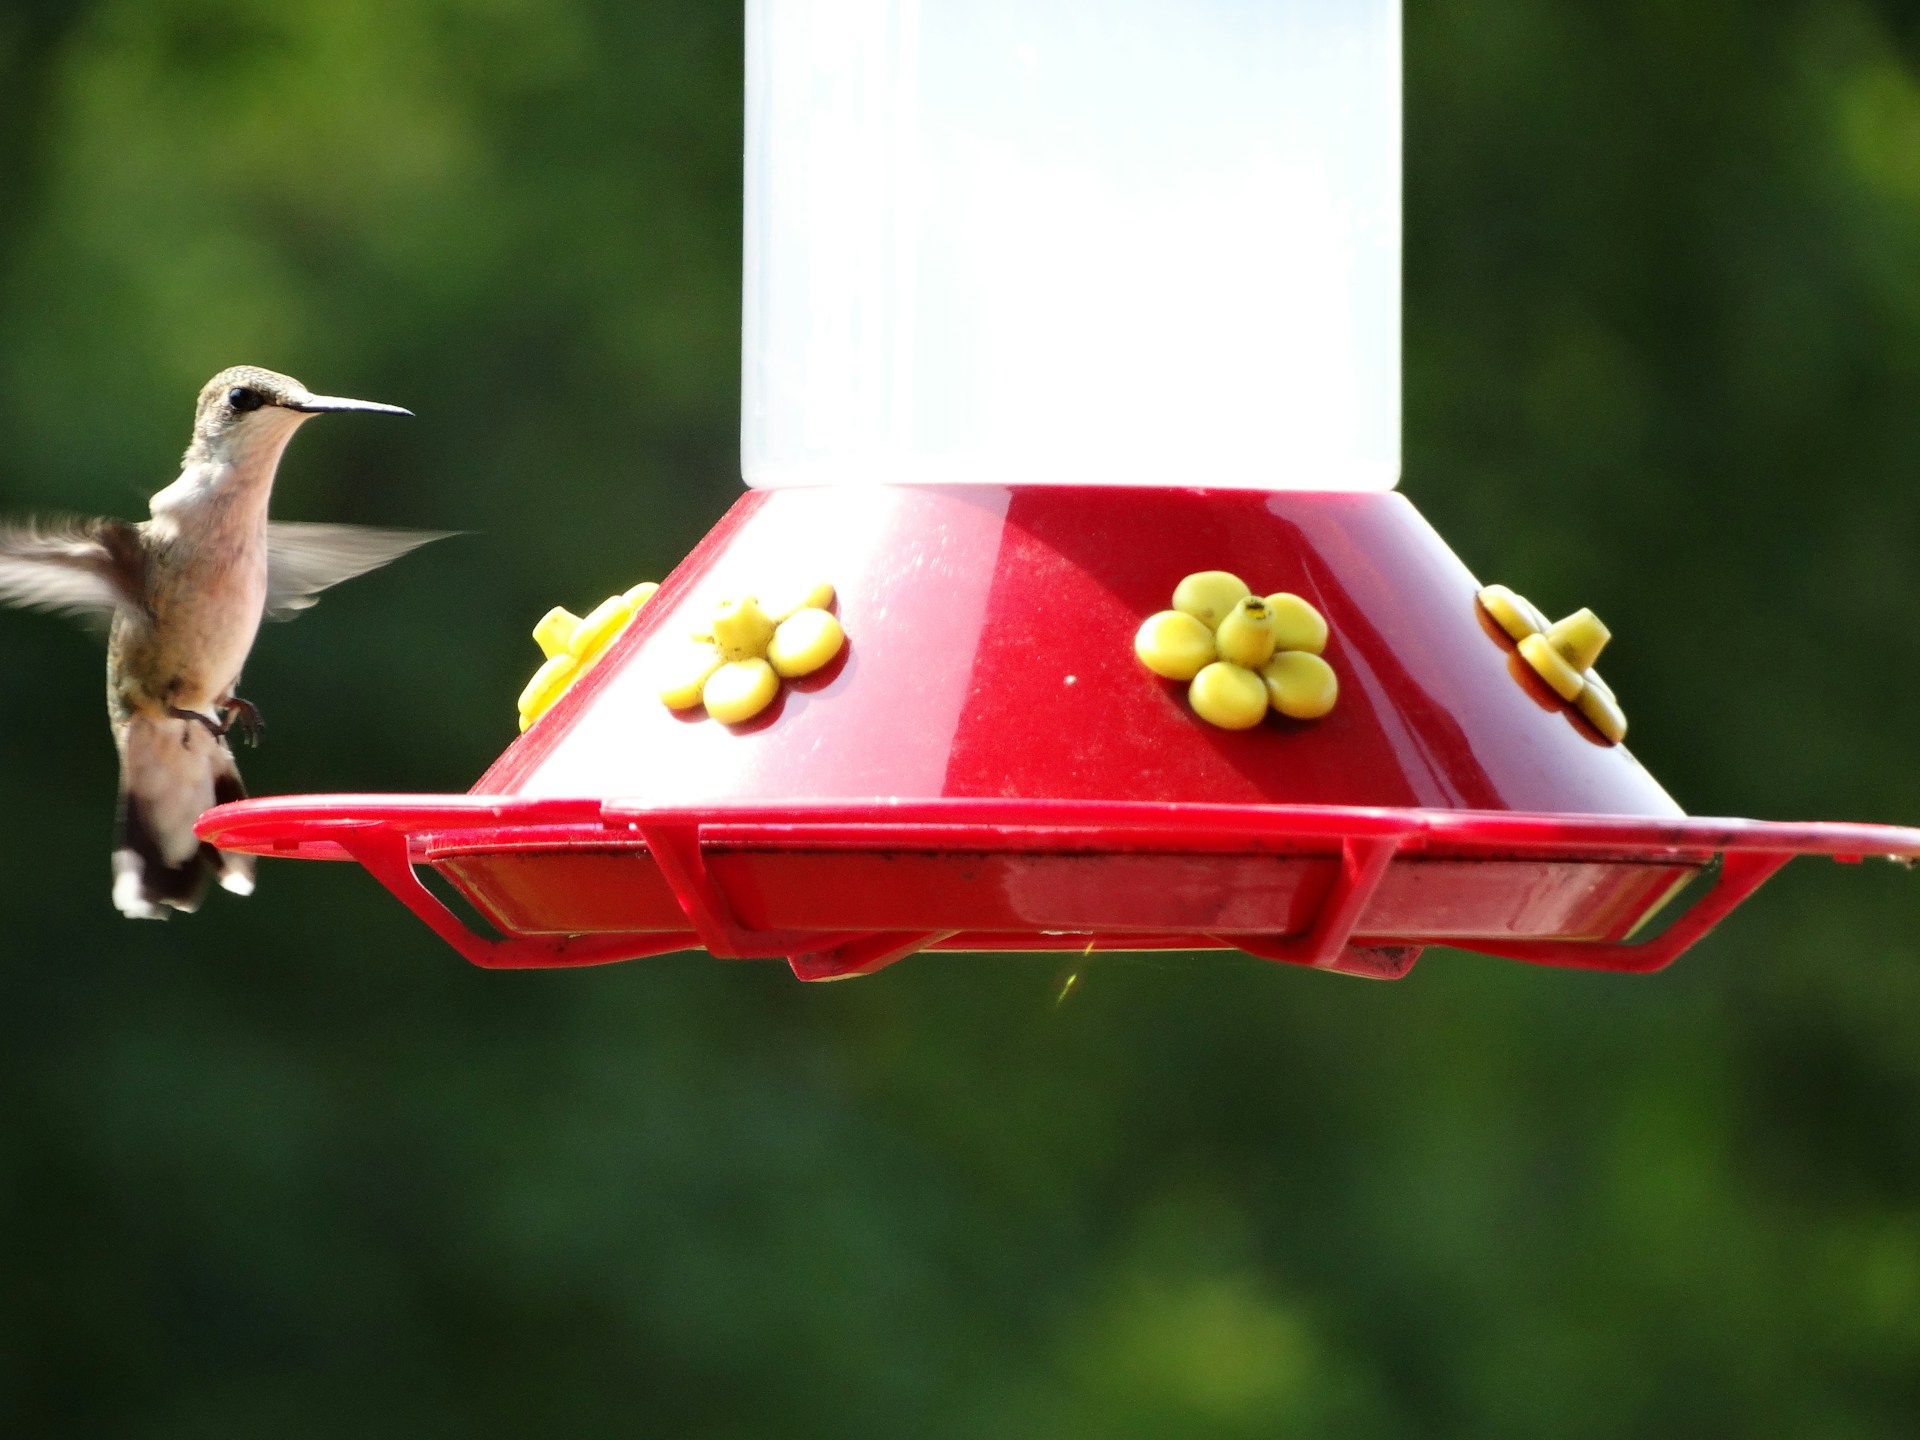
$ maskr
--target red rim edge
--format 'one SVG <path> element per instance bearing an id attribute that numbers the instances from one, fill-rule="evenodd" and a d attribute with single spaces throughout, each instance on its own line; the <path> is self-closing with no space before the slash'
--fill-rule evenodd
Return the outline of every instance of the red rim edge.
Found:
<path id="1" fill-rule="evenodd" d="M 336 795 L 259 798 L 215 807 L 196 826 L 201 837 L 221 847 L 266 856 L 357 861 L 468 961 L 488 968 L 545 968 L 605 963 L 697 948 L 725 958 L 785 957 L 802 980 L 864 975 L 922 950 L 1135 950 L 1231 948 L 1276 961 L 1384 979 L 1404 975 L 1425 945 L 1437 943 L 1531 963 L 1640 972 L 1669 965 L 1796 855 L 1824 855 L 1839 861 L 1920 859 L 1920 829 L 1862 823 L 1245 804 L 973 799 L 745 804 L 673 810 L 635 801 L 474 795 Z M 1315 873 L 1301 921 L 1280 933 L 1192 927 L 979 932 L 913 928 L 832 930 L 749 925 L 709 861 L 717 856 L 770 852 L 824 856 L 909 852 L 1098 857 L 1272 856 L 1311 860 Z M 1616 937 L 1518 938 L 1368 928 L 1369 904 L 1398 865 L 1431 860 L 1616 862 L 1686 868 L 1687 879 L 1659 893 Z M 562 855 L 569 851 L 632 852 L 651 859 L 684 917 L 684 927 L 644 932 L 480 935 L 424 885 L 416 866 L 491 853 Z M 473 891 L 448 876 L 484 912 Z"/>

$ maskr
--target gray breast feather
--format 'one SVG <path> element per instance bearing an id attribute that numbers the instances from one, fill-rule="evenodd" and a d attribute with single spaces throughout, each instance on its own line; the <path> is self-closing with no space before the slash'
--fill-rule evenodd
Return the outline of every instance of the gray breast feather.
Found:
<path id="1" fill-rule="evenodd" d="M 385 564 L 416 548 L 459 532 L 386 529 L 327 523 L 271 522 L 267 528 L 268 566 L 266 612 L 271 619 L 287 619 L 312 606 L 321 591 Z"/>

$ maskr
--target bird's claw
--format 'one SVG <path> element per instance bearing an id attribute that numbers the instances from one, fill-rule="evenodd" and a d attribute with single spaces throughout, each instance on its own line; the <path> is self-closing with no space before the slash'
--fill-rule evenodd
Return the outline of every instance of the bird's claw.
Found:
<path id="1" fill-rule="evenodd" d="M 167 713 L 174 718 L 196 721 L 206 727 L 210 734 L 216 738 L 224 738 L 238 721 L 249 746 L 256 747 L 265 728 L 263 719 L 257 707 L 251 702 L 231 696 L 221 704 L 221 716 L 218 720 L 201 712 L 168 705 Z"/>
<path id="2" fill-rule="evenodd" d="M 237 697 L 229 697 L 224 704 L 224 722 L 220 733 L 225 734 L 237 721 L 243 731 L 247 744 L 256 749 L 266 728 L 258 707 L 251 702 Z"/>

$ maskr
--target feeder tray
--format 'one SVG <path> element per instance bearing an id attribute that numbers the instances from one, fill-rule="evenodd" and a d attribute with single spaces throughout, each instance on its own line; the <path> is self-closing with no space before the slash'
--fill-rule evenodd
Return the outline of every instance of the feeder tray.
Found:
<path id="1" fill-rule="evenodd" d="M 1610 744 L 1542 681 L 1476 601 L 1479 584 L 1399 494 L 911 485 L 750 491 L 664 583 L 608 651 L 464 796 L 262 797 L 209 810 L 198 832 L 218 846 L 259 854 L 358 861 L 471 962 L 492 967 L 576 966 L 701 947 L 719 957 L 785 957 L 804 980 L 864 974 L 921 950 L 1060 951 L 1234 948 L 1269 959 L 1389 979 L 1403 974 L 1427 944 L 1547 964 L 1641 972 L 1667 965 L 1794 855 L 1920 857 L 1920 829 L 1689 818 L 1623 746 Z M 1341 698 L 1325 718 L 1222 731 L 1194 716 L 1181 687 L 1145 672 L 1130 642 L 1183 574 L 1217 568 L 1306 597 L 1327 619 Z M 662 705 L 659 690 L 721 598 L 794 591 L 831 579 L 849 644 L 826 669 L 787 684 L 766 711 L 734 727 Z M 448 882 L 500 935 L 476 933 L 424 885 L 422 865 Z"/>

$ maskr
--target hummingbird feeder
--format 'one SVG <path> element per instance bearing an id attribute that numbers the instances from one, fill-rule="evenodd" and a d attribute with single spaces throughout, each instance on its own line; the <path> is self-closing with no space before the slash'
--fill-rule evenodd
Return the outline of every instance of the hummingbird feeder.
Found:
<path id="1" fill-rule="evenodd" d="M 552 657 L 521 700 L 525 730 L 467 795 L 286 796 L 226 804 L 202 817 L 203 838 L 254 854 L 356 860 L 471 962 L 562 967 L 702 948 L 720 957 L 785 957 L 805 980 L 864 974 L 916 952 L 1224 949 L 1336 971 L 1395 978 L 1431 943 L 1546 964 L 1641 972 L 1667 965 L 1795 855 L 1920 857 L 1920 829 L 1688 817 L 1622 744 L 1626 711 L 1594 667 L 1607 631 L 1589 611 L 1552 623 L 1512 590 L 1481 586 L 1395 487 L 1399 473 L 1400 45 L 1398 0 L 1142 0 L 1124 5 L 974 6 L 956 0 L 748 0 L 743 496 L 672 574 L 579 620 L 556 611 L 536 634 Z M 422 867 L 446 880 L 499 934 L 480 935 L 423 884 Z"/>

